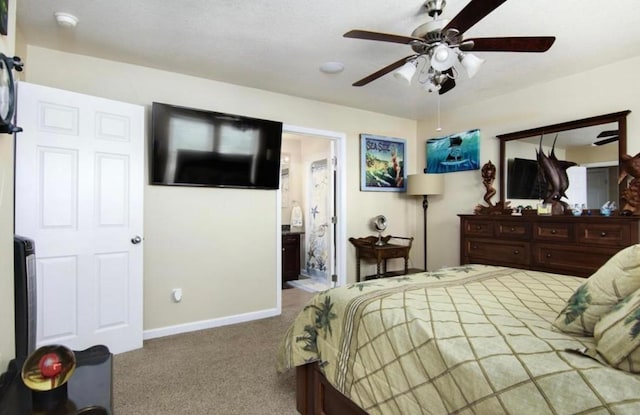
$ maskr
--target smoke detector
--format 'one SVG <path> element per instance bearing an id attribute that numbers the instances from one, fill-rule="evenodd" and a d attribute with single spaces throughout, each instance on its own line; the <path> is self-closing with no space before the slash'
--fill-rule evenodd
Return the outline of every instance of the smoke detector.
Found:
<path id="1" fill-rule="evenodd" d="M 77 17 L 71 14 L 62 12 L 57 12 L 53 14 L 59 26 L 68 28 L 72 28 L 76 26 L 79 20 Z"/>

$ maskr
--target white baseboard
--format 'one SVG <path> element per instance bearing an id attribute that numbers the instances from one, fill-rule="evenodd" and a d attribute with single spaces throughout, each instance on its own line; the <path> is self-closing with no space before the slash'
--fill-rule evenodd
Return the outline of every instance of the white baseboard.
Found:
<path id="1" fill-rule="evenodd" d="M 280 315 L 277 308 L 236 315 L 208 320 L 206 320 L 165 327 L 156 329 L 146 330 L 143 333 L 143 340 L 147 340 L 161 337 L 207 329 L 240 323 L 272 317 Z"/>

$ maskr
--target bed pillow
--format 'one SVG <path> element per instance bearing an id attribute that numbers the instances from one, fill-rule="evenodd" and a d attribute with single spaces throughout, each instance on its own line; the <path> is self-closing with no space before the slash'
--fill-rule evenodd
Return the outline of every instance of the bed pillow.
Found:
<path id="1" fill-rule="evenodd" d="M 610 365 L 619 369 L 635 373 L 640 373 L 640 289 L 633 294 L 627 297 L 619 303 L 595 325 L 594 334 L 596 342 L 596 349 L 600 355 Z"/>
<path id="2" fill-rule="evenodd" d="M 640 288 L 640 244 L 635 244 L 620 251 L 611 258 L 582 284 L 574 293 L 553 323 L 555 328 L 568 333 L 586 336 L 592 336 L 595 325 L 599 319 L 611 310 L 613 306 Z"/>

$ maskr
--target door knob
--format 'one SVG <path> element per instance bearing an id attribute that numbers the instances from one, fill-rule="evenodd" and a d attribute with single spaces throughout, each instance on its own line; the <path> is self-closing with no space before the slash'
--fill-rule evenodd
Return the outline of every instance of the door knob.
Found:
<path id="1" fill-rule="evenodd" d="M 141 237 L 136 235 L 135 237 L 131 238 L 131 243 L 134 244 L 139 244 L 142 240 L 142 238 Z"/>

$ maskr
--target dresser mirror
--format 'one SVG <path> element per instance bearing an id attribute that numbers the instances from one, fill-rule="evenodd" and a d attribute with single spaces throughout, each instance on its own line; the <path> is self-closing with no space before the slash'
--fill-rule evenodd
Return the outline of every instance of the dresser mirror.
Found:
<path id="1" fill-rule="evenodd" d="M 627 129 L 626 118 L 630 110 L 619 112 L 504 134 L 496 136 L 500 141 L 500 157 L 499 166 L 500 188 L 499 192 L 501 201 L 511 201 L 511 207 L 531 205 L 535 206 L 538 201 L 543 198 L 545 189 L 536 180 L 536 153 L 542 136 L 542 147 L 545 154 L 549 154 L 556 139 L 554 151 L 558 159 L 576 162 L 581 167 L 568 169 L 569 176 L 568 203 L 582 205 L 587 209 L 595 210 L 608 201 L 614 201 L 621 207 L 620 196 L 625 184 L 618 185 L 618 168 L 621 156 L 627 152 Z M 574 188 L 571 187 L 573 178 Z"/>

